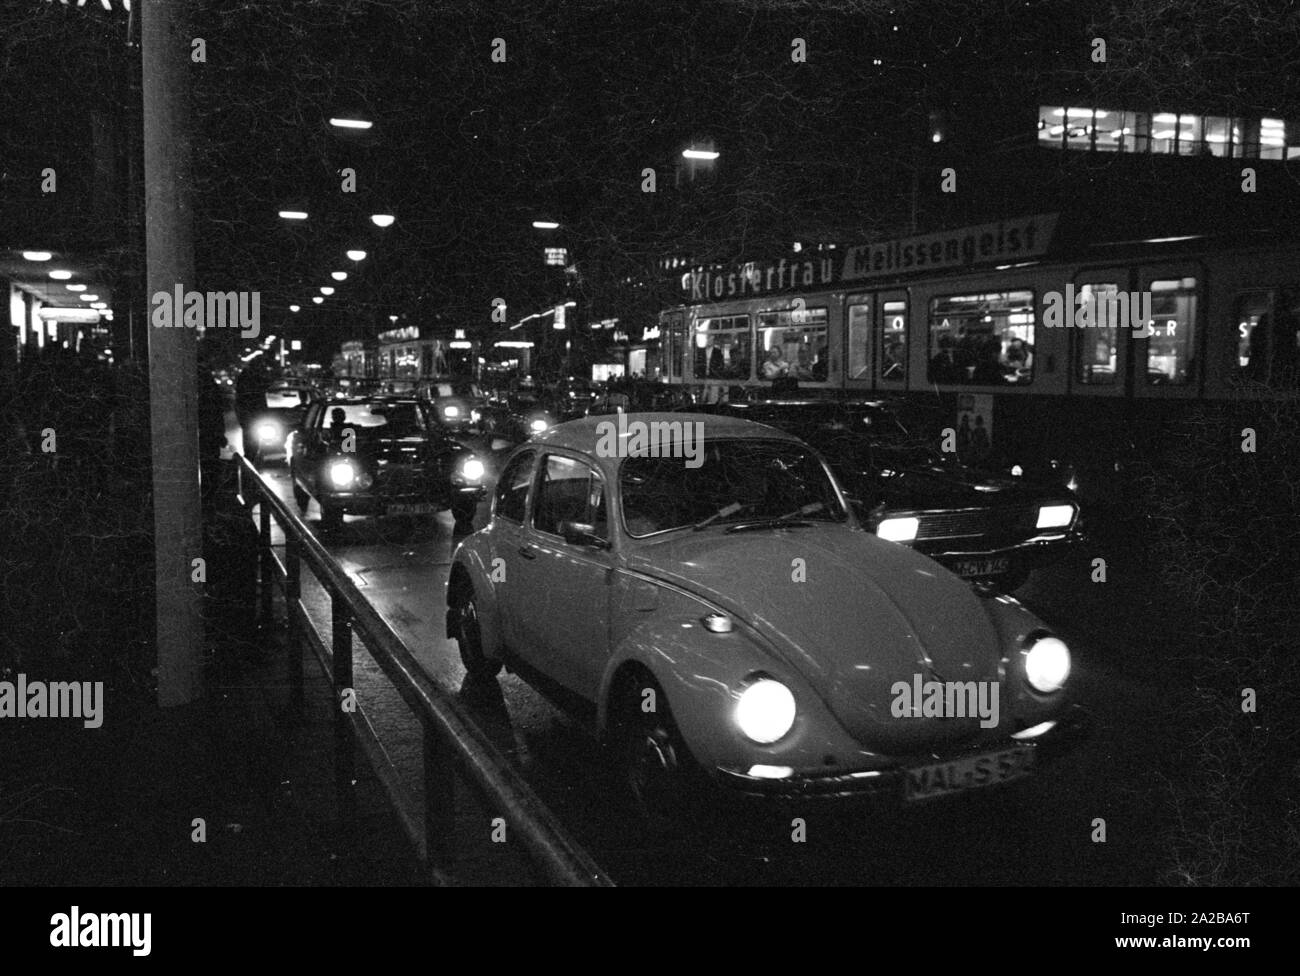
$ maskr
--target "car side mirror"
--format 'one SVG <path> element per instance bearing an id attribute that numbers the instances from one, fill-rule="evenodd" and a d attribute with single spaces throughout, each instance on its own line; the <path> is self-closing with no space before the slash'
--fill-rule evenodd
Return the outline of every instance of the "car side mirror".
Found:
<path id="1" fill-rule="evenodd" d="M 560 533 L 566 542 L 576 545 L 604 549 L 609 548 L 609 543 L 595 533 L 595 525 L 570 521 L 562 521 L 559 525 Z"/>

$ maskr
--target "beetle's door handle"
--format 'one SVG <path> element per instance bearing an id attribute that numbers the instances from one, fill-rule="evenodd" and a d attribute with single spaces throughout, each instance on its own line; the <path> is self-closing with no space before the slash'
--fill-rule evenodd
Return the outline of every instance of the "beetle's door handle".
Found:
<path id="1" fill-rule="evenodd" d="M 523 545 L 518 550 L 519 554 L 525 558 L 531 560 L 536 558 L 536 554 L 530 545 Z"/>

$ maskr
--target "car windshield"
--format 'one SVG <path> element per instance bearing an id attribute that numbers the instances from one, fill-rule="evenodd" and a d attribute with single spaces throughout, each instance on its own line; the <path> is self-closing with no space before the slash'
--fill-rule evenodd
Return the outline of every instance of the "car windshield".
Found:
<path id="1" fill-rule="evenodd" d="M 348 427 L 362 431 L 379 433 L 380 427 L 385 437 L 406 437 L 421 436 L 423 432 L 417 404 L 409 402 L 388 403 L 376 402 L 359 404 L 346 404 L 329 407 L 325 412 L 323 425 L 326 429 Z"/>
<path id="2" fill-rule="evenodd" d="M 792 525 L 812 521 L 844 521 L 847 516 L 821 462 L 808 448 L 792 442 L 751 439 L 705 440 L 693 456 L 629 457 L 622 463 L 619 479 L 625 528 L 633 538 L 684 527 L 782 521 Z"/>
<path id="3" fill-rule="evenodd" d="M 270 390 L 265 394 L 267 409 L 286 409 L 299 407 L 307 403 L 309 398 L 309 391 L 297 388 L 279 388 Z"/>

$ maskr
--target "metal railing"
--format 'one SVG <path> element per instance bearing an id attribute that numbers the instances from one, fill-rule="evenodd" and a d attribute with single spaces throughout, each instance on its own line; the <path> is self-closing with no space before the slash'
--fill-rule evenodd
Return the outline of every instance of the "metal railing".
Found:
<path id="1" fill-rule="evenodd" d="M 341 809 L 345 818 L 354 815 L 355 745 L 360 746 L 385 789 L 412 844 L 434 883 L 452 883 L 456 771 L 469 783 L 485 806 L 498 812 L 544 880 L 559 886 L 608 886 L 613 883 L 564 829 L 463 707 L 428 676 L 399 637 L 305 525 L 244 457 L 235 455 L 240 498 L 248 511 L 259 508 L 259 612 L 262 622 L 270 625 L 273 615 L 273 585 L 282 585 L 287 612 L 289 679 L 293 706 L 301 709 L 304 697 L 302 651 L 311 648 L 332 685 L 334 697 L 334 768 Z M 354 633 L 423 726 L 424 810 L 417 809 L 359 702 L 352 711 L 340 706 L 344 689 L 353 689 L 353 637 Z M 301 600 L 302 568 L 305 562 L 331 600 L 331 646 L 329 650 Z M 285 560 L 281 565 L 271 545 L 271 521 L 274 517 L 285 535 Z"/>

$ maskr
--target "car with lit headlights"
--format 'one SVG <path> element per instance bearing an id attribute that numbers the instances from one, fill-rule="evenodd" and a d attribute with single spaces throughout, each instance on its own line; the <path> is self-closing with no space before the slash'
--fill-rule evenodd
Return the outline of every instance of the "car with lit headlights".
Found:
<path id="1" fill-rule="evenodd" d="M 258 400 L 265 405 L 250 412 L 244 431 L 245 453 L 251 462 L 258 466 L 275 457 L 287 457 L 286 443 L 288 438 L 302 423 L 309 407 L 323 399 L 323 395 L 313 385 L 272 385 L 264 394 L 258 394 Z"/>
<path id="2" fill-rule="evenodd" d="M 1069 484 L 1042 473 L 1027 474 L 1021 469 L 1000 472 L 964 462 L 957 452 L 944 452 L 923 431 L 927 427 L 921 418 L 909 415 L 904 405 L 885 399 L 825 399 L 812 396 L 758 396 L 709 407 L 714 412 L 775 426 L 813 445 L 827 460 L 866 527 L 881 537 L 927 554 L 961 576 L 988 580 L 1009 593 L 1023 584 L 1033 570 L 1052 564 L 1084 538 L 1078 497 Z"/>
<path id="3" fill-rule="evenodd" d="M 1070 699 L 1071 654 L 1062 639 L 1014 599 L 960 577 L 911 548 L 887 541 L 860 524 L 829 467 L 812 447 L 774 428 L 733 418 L 685 413 L 634 413 L 575 420 L 550 428 L 514 450 L 498 478 L 488 523 L 454 551 L 447 592 L 447 636 L 456 639 L 470 680 L 489 680 L 507 665 L 606 741 L 642 814 L 656 822 L 694 796 L 731 792 L 757 796 L 870 796 L 905 805 L 1019 780 L 1078 736 L 1084 725 Z M 955 688 L 948 711 L 931 710 L 934 685 Z"/>
<path id="4" fill-rule="evenodd" d="M 556 414 L 548 408 L 544 398 L 539 392 L 530 389 L 504 392 L 490 398 L 480 409 L 484 428 L 521 442 L 555 425 L 558 421 Z"/>
<path id="5" fill-rule="evenodd" d="M 338 529 L 345 514 L 378 516 L 391 515 L 422 516 L 450 508 L 458 531 L 468 531 L 485 492 L 486 464 L 472 448 L 440 426 L 430 415 L 430 406 L 412 397 L 370 397 L 313 404 L 303 424 L 290 440 L 290 471 L 296 503 L 305 512 L 312 497 L 320 505 L 322 529 Z"/>
<path id="6" fill-rule="evenodd" d="M 430 404 L 431 415 L 437 423 L 451 431 L 465 431 L 478 429 L 483 421 L 482 410 L 488 399 L 473 380 L 454 376 L 421 380 L 417 388 L 417 396 Z"/>

